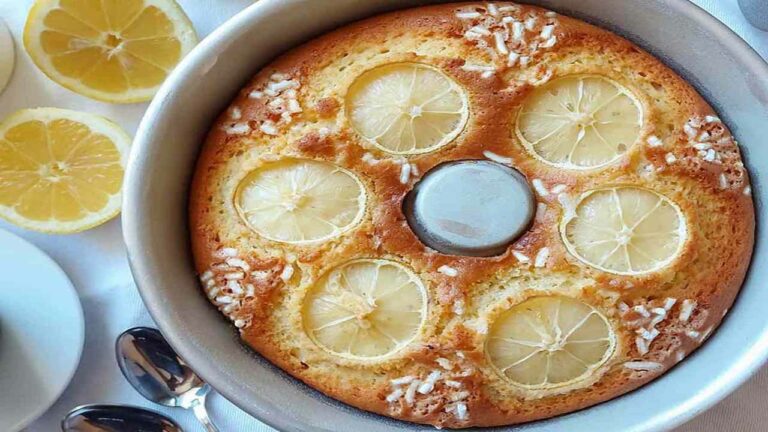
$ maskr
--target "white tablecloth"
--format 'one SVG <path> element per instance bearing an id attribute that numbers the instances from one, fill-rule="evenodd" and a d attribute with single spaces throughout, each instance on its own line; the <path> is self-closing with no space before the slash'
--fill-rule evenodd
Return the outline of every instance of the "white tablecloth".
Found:
<path id="1" fill-rule="evenodd" d="M 27 429 L 31 432 L 49 432 L 58 430 L 61 417 L 74 406 L 90 403 L 125 403 L 158 409 L 172 416 L 187 431 L 202 431 L 190 413 L 171 409 L 161 409 L 143 400 L 121 376 L 114 359 L 113 344 L 116 336 L 128 327 L 153 324 L 138 296 L 130 274 L 121 235 L 119 219 L 79 235 L 53 236 L 24 231 L 0 221 L 0 227 L 15 232 L 43 249 L 64 268 L 77 288 L 85 310 L 86 339 L 82 362 L 71 384 L 57 403 L 41 418 Z M 102 114 L 121 124 L 130 133 L 134 132 L 147 104 L 122 106 L 100 103 L 72 93 L 53 83 L 35 68 L 19 43 L 25 18 L 33 0 L 0 0 L 0 16 L 8 23 L 17 42 L 17 65 L 9 87 L 0 96 L 0 119 L 18 109 L 42 106 L 54 106 Z M 716 407 L 681 428 L 682 432 L 749 431 L 768 431 L 768 406 L 765 390 L 768 385 L 768 368 L 764 368 L 756 377 Z M 250 4 L 253 0 L 179 0 L 202 38 L 232 15 Z M 768 34 L 750 26 L 740 12 L 735 0 L 693 0 L 727 24 L 751 44 L 764 58 L 768 58 Z M 271 431 L 269 427 L 253 419 L 219 396 L 213 395 L 209 403 L 212 416 L 223 431 Z"/>

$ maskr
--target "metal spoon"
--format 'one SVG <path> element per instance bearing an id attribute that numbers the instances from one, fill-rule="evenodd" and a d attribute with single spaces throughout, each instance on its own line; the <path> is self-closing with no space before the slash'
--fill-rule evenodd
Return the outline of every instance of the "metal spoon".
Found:
<path id="1" fill-rule="evenodd" d="M 61 422 L 62 432 L 183 432 L 181 428 L 173 421 L 159 413 L 141 408 L 129 406 L 109 405 L 88 405 L 78 407 L 69 412 Z"/>
<path id="2" fill-rule="evenodd" d="M 196 417 L 205 427 L 208 432 L 219 432 L 211 421 L 205 407 L 206 396 L 212 388 L 200 379 L 173 350 L 158 330 L 144 327 L 135 327 L 126 331 L 119 336 L 116 342 L 116 353 L 118 364 L 124 376 L 141 395 L 154 402 L 171 407 L 179 407 L 192 410 Z"/>

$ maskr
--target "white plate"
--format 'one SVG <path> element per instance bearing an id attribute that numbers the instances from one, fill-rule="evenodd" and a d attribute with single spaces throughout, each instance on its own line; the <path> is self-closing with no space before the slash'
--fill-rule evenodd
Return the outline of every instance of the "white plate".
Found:
<path id="1" fill-rule="evenodd" d="M 71 380 L 80 361 L 84 340 L 84 319 L 80 302 L 72 283 L 58 265 L 39 249 L 22 239 L 5 231 L 0 230 L 0 431 L 17 431 L 26 426 L 48 409 L 58 398 Z"/>
<path id="2" fill-rule="evenodd" d="M 15 62 L 15 52 L 12 35 L 4 21 L 0 17 L 0 94 L 4 90 L 9 81 L 13 71 Z"/>

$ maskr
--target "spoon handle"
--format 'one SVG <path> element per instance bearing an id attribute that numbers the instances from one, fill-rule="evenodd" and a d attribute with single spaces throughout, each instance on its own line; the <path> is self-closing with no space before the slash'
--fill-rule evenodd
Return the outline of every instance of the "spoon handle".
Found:
<path id="1" fill-rule="evenodd" d="M 193 404 L 192 410 L 197 419 L 203 424 L 208 432 L 219 432 L 219 429 L 214 425 L 209 416 L 206 409 L 205 404 L 205 399 L 201 399 L 198 403 Z"/>

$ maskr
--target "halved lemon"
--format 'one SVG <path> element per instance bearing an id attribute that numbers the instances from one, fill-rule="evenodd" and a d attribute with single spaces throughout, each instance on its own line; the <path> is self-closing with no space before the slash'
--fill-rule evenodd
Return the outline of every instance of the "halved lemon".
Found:
<path id="1" fill-rule="evenodd" d="M 434 67 L 416 63 L 394 63 L 372 69 L 359 76 L 348 91 L 346 102 L 347 115 L 354 129 L 365 139 L 384 151 L 396 154 L 415 154 L 433 151 L 451 142 L 461 133 L 467 121 L 469 113 L 466 93 L 456 82 Z"/>
<path id="2" fill-rule="evenodd" d="M 19 111 L 0 123 L 0 216 L 22 227 L 43 232 L 62 233 L 78 232 L 100 224 L 117 215 L 120 211 L 123 174 L 131 139 L 119 126 L 100 116 L 54 108 L 39 108 Z"/>
<path id="3" fill-rule="evenodd" d="M 518 114 L 516 125 L 517 136 L 529 150 L 545 162 L 559 167 L 571 169 L 589 169 L 606 165 L 623 155 L 637 141 L 643 122 L 643 106 L 629 90 L 617 83 L 604 77 L 593 75 L 572 75 L 554 80 L 534 90 L 524 102 Z"/>
<path id="4" fill-rule="evenodd" d="M 427 294 L 422 282 L 414 273 L 399 263 L 380 259 L 361 259 L 346 263 L 332 270 L 321 278 L 308 292 L 303 309 L 305 329 L 316 344 L 337 355 L 348 358 L 369 360 L 390 355 L 406 346 L 418 335 L 427 314 Z"/>
<path id="5" fill-rule="evenodd" d="M 349 230 L 361 220 L 365 212 L 366 194 L 363 184 L 352 172 L 330 163 L 304 159 L 288 158 L 266 164 L 249 173 L 241 182 L 236 193 L 235 204 L 239 213 L 252 229 L 267 239 L 284 243 L 301 244 L 324 241 L 337 236 Z"/>
<path id="6" fill-rule="evenodd" d="M 615 350 L 616 336 L 606 317 L 590 305 L 572 298 L 557 296 L 543 296 L 528 299 L 504 312 L 491 326 L 486 344 L 486 353 L 498 373 L 516 385 L 533 390 L 543 390 L 571 385 L 586 379 L 609 360 Z"/>
<path id="7" fill-rule="evenodd" d="M 36 65 L 50 78 L 68 89 L 97 100 L 116 103 L 129 103 L 149 100 L 173 68 L 197 42 L 197 37 L 190 21 L 174 0 L 36 0 L 28 16 L 24 31 L 24 45 Z"/>
<path id="8" fill-rule="evenodd" d="M 677 255 L 685 242 L 687 230 L 684 217 L 679 207 L 666 197 L 650 190 L 633 187 L 615 187 L 587 192 L 580 200 L 573 215 L 561 223 L 561 234 L 569 252 L 588 265 L 610 273 L 633 275 L 657 270 L 669 264 Z"/>

